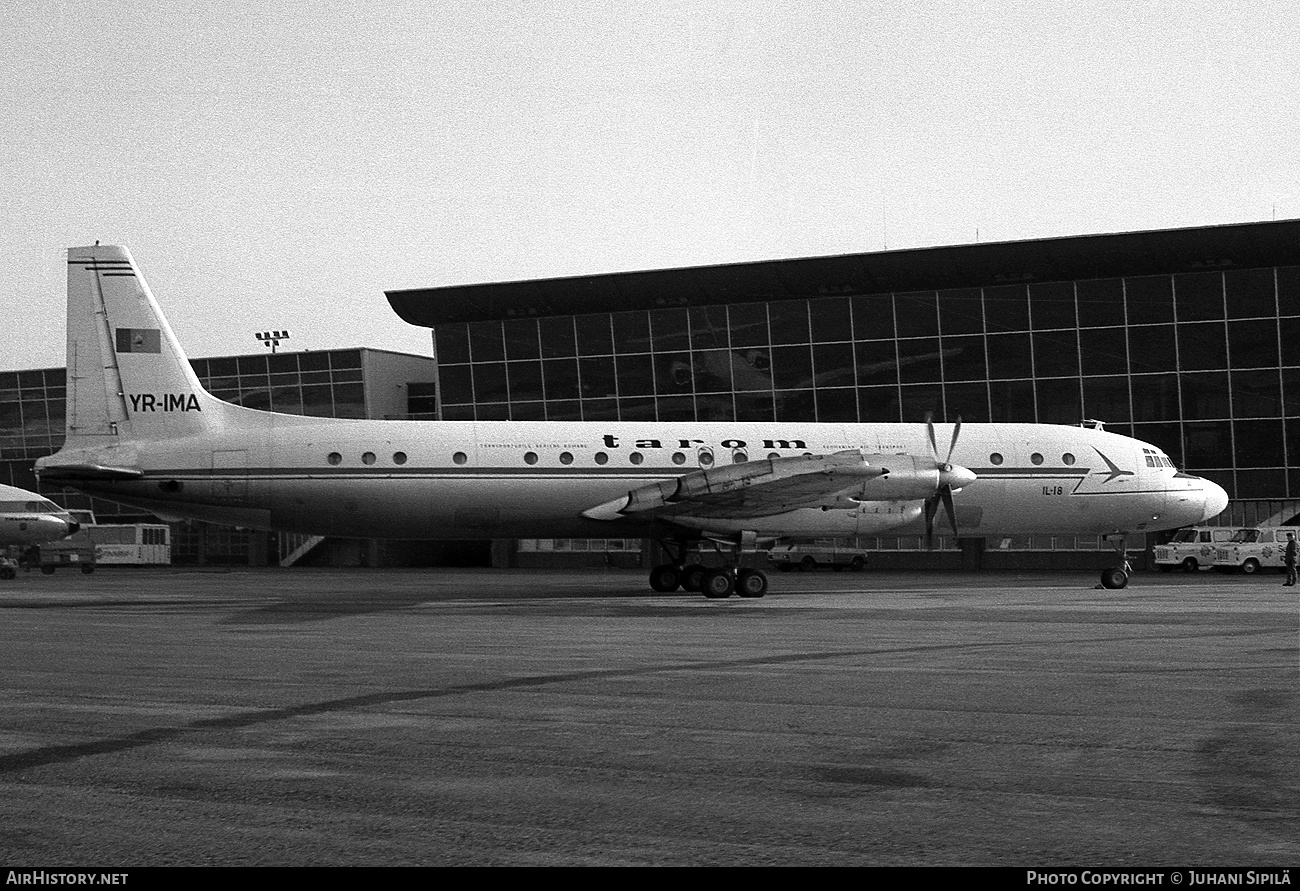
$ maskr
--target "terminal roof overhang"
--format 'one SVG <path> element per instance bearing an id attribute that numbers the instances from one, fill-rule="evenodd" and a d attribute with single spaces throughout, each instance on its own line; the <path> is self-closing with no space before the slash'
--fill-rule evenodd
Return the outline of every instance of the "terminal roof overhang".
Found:
<path id="1" fill-rule="evenodd" d="M 864 294 L 916 291 L 1300 264 L 1300 220 L 1278 221 L 941 247 L 467 285 L 386 291 L 391 306 L 405 322 L 426 327 L 476 321 Z"/>

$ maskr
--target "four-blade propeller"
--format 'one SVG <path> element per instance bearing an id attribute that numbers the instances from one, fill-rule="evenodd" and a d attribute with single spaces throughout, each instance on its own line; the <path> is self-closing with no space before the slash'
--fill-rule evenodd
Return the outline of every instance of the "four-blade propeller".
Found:
<path id="1" fill-rule="evenodd" d="M 958 529 L 952 496 L 953 490 L 958 490 L 976 480 L 976 475 L 968 469 L 952 464 L 950 460 L 958 440 L 961 427 L 961 420 L 959 416 L 954 424 L 951 441 L 946 456 L 940 461 L 932 415 L 927 414 L 926 419 L 927 434 L 938 473 L 938 483 L 935 493 L 924 501 L 927 546 L 933 547 L 933 524 L 940 502 L 944 506 L 955 538 L 958 534 Z"/>

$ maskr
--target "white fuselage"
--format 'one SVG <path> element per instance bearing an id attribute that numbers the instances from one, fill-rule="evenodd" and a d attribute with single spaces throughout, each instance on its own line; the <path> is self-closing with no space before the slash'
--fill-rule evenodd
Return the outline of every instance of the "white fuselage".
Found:
<path id="1" fill-rule="evenodd" d="M 197 436 L 68 449 L 43 462 L 42 473 L 56 478 L 59 464 L 129 465 L 144 472 L 137 480 L 76 481 L 77 488 L 160 513 L 268 529 L 360 537 L 440 539 L 641 535 L 650 525 L 629 515 L 610 521 L 585 518 L 584 511 L 652 483 L 739 461 L 853 450 L 900 466 L 931 451 L 924 424 L 809 424 L 738 422 L 431 422 L 318 419 L 237 409 L 222 427 Z M 1213 484 L 1148 460 L 1153 448 L 1130 438 L 1090 428 L 1031 424 L 965 424 L 950 460 L 975 472 L 976 479 L 953 498 L 962 536 L 981 537 L 1027 533 L 1102 534 L 1152 531 L 1201 522 L 1223 508 L 1227 496 Z M 675 523 L 707 533 L 751 532 L 780 537 L 844 536 L 922 530 L 920 496 L 903 494 L 886 479 L 864 483 L 861 491 L 828 507 L 805 508 L 767 517 Z M 952 427 L 939 424 L 938 440 L 946 444 Z"/>
<path id="2" fill-rule="evenodd" d="M 1098 534 L 1141 532 L 1198 523 L 1224 509 L 1228 496 L 1214 483 L 1177 472 L 1157 449 L 1133 439 L 1090 428 L 1029 424 L 830 424 L 751 422 L 438 422 L 323 419 L 256 411 L 218 400 L 203 388 L 129 251 L 121 246 L 72 247 L 68 252 L 67 439 L 61 452 L 36 462 L 40 477 L 167 516 L 183 516 L 242 526 L 354 537 L 433 539 L 537 537 L 619 537 L 650 532 L 681 540 L 693 536 L 834 537 L 926 529 L 940 506 L 954 514 L 960 534 L 976 537 L 1025 533 Z"/>
<path id="3" fill-rule="evenodd" d="M 36 493 L 6 485 L 0 485 L 0 549 L 13 546 L 25 547 L 58 540 L 66 537 L 76 531 L 78 525 L 66 511 Z"/>

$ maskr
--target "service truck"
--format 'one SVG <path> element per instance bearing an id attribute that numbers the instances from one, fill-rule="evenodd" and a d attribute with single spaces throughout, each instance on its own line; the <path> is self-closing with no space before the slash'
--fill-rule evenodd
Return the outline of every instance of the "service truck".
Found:
<path id="1" fill-rule="evenodd" d="M 1177 530 L 1170 542 L 1154 547 L 1154 563 L 1162 572 L 1169 572 L 1178 567 L 1189 573 L 1207 569 L 1214 565 L 1217 548 L 1228 543 L 1243 527 L 1218 527 L 1194 526 Z"/>
<path id="2" fill-rule="evenodd" d="M 813 571 L 820 567 L 828 567 L 836 570 L 849 569 L 857 572 L 865 568 L 870 552 L 841 540 L 826 540 L 778 545 L 768 552 L 769 560 L 783 571 L 798 569 L 802 571 Z"/>
<path id="3" fill-rule="evenodd" d="M 1284 572 L 1284 557 L 1288 534 L 1295 535 L 1300 542 L 1300 526 L 1261 526 L 1240 531 L 1227 542 L 1216 548 L 1215 559 L 1215 568 L 1221 571 L 1254 574 L 1265 568 L 1274 568 Z"/>

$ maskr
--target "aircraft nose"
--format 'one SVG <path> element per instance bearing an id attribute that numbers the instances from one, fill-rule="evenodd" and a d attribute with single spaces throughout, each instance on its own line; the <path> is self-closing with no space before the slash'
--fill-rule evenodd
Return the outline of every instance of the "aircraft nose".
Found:
<path id="1" fill-rule="evenodd" d="M 1204 493 L 1204 515 L 1203 519 L 1207 520 L 1221 513 L 1226 509 L 1229 499 L 1225 490 L 1220 486 L 1208 480 L 1203 480 L 1205 486 Z"/>

